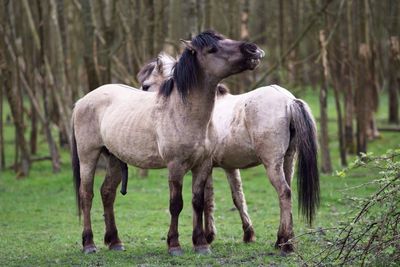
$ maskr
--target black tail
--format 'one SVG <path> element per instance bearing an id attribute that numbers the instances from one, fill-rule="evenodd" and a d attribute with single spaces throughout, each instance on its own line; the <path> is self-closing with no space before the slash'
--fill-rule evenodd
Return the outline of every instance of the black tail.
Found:
<path id="1" fill-rule="evenodd" d="M 292 116 L 291 127 L 294 128 L 296 144 L 298 156 L 298 178 L 297 180 L 298 190 L 299 210 L 311 226 L 316 210 L 318 208 L 320 200 L 319 171 L 318 173 L 317 153 L 318 147 L 317 139 L 316 126 L 307 104 L 300 100 L 296 99 L 291 106 Z"/>
<path id="2" fill-rule="evenodd" d="M 79 192 L 81 180 L 80 171 L 80 163 L 77 150 L 77 146 L 76 141 L 74 129 L 74 124 L 72 121 L 72 135 L 71 139 L 72 149 L 72 161 L 73 175 L 73 179 L 75 191 L 76 201 L 79 219 L 80 219 L 81 215 L 80 195 Z"/>
<path id="3" fill-rule="evenodd" d="M 120 160 L 120 163 L 122 175 L 122 181 L 120 193 L 123 195 L 126 195 L 127 191 L 128 175 L 128 167 L 126 163 Z"/>

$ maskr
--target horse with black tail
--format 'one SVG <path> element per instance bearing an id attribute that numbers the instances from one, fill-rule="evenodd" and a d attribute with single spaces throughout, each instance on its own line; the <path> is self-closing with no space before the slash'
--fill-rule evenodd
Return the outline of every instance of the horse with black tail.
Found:
<path id="1" fill-rule="evenodd" d="M 255 240 L 254 229 L 248 213 L 239 169 L 263 164 L 270 180 L 278 195 L 280 208 L 280 224 L 277 236 L 276 246 L 284 253 L 293 251 L 293 245 L 288 241 L 294 237 L 293 227 L 291 193 L 291 183 L 293 174 L 295 154 L 298 154 L 298 189 L 299 211 L 310 225 L 313 221 L 319 202 L 319 177 L 317 159 L 317 142 L 316 125 L 308 106 L 304 101 L 297 99 L 287 90 L 277 85 L 262 87 L 241 95 L 232 95 L 219 84 L 217 88 L 218 92 L 212 119 L 217 135 L 217 143 L 213 155 L 213 166 L 221 167 L 225 170 L 231 189 L 233 201 L 239 212 L 242 222 L 243 232 L 243 241 L 248 242 Z M 174 59 L 163 53 L 149 66 L 145 66 L 138 76 L 144 90 L 157 92 L 159 84 L 170 75 L 174 66 Z M 212 184 L 210 177 L 207 194 L 205 211 L 206 231 L 211 243 L 215 229 L 213 217 Z"/>

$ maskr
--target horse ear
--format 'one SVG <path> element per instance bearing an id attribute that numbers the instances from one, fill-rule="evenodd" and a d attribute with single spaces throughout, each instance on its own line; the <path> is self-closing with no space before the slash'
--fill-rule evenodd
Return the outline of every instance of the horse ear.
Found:
<path id="1" fill-rule="evenodd" d="M 180 39 L 181 42 L 185 47 L 186 48 L 192 52 L 194 54 L 196 51 L 191 42 L 191 41 Z"/>
<path id="2" fill-rule="evenodd" d="M 160 54 L 157 58 L 156 65 L 157 71 L 159 74 L 163 74 L 163 62 L 160 57 L 162 56 Z"/>

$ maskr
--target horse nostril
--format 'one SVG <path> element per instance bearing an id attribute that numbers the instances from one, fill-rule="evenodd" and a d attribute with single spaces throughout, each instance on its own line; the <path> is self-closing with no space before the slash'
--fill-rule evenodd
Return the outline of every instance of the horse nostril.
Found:
<path id="1" fill-rule="evenodd" d="M 241 48 L 241 51 L 245 54 L 249 55 L 250 56 L 256 54 L 259 49 L 255 44 L 251 43 L 244 43 Z"/>
<path id="2" fill-rule="evenodd" d="M 143 91 L 148 91 L 150 87 L 149 85 L 143 85 L 142 88 Z"/>

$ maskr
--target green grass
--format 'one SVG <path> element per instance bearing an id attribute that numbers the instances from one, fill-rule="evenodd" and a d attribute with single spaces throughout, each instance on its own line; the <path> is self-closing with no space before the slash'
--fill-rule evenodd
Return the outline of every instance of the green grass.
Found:
<path id="1" fill-rule="evenodd" d="M 252 244 L 243 244 L 241 225 L 238 213 L 233 207 L 229 187 L 223 172 L 219 169 L 214 170 L 214 181 L 216 204 L 215 216 L 218 233 L 212 247 L 212 254 L 205 256 L 196 255 L 192 250 L 191 239 L 192 222 L 191 197 L 191 176 L 186 176 L 184 182 L 184 208 L 180 217 L 180 240 L 185 253 L 183 257 L 171 257 L 167 254 L 166 239 L 169 223 L 167 170 L 150 171 L 150 176 L 147 180 L 138 178 L 134 169 L 130 168 L 128 193 L 125 197 L 118 193 L 115 205 L 116 220 L 121 238 L 126 248 L 125 252 L 109 252 L 103 242 L 104 227 L 99 189 L 104 176 L 101 171 L 97 172 L 92 212 L 92 222 L 95 241 L 99 251 L 93 255 L 84 255 L 81 251 L 81 227 L 76 214 L 76 208 L 68 153 L 62 151 L 62 173 L 52 174 L 49 162 L 39 162 L 34 164 L 29 177 L 17 180 L 11 169 L 1 173 L 0 184 L 0 266 L 48 266 L 57 265 L 72 266 L 76 265 L 93 266 L 125 266 L 140 265 L 144 266 L 189 265 L 273 265 L 298 266 L 301 260 L 295 255 L 282 258 L 273 247 L 279 222 L 279 208 L 276 193 L 270 184 L 262 167 L 258 167 L 242 171 L 243 183 L 250 214 L 256 231 L 257 241 Z M 321 180 L 322 202 L 314 227 L 329 228 L 344 220 L 351 206 L 350 196 L 366 196 L 376 190 L 372 185 L 349 189 L 374 179 L 374 174 L 358 172 L 344 178 L 340 178 L 333 175 L 322 175 Z M 382 133 L 382 138 L 369 144 L 369 150 L 379 153 L 399 145 L 400 135 L 395 133 Z M 336 122 L 329 122 L 333 163 L 335 168 L 339 168 L 336 134 Z M 309 229 L 297 215 L 297 199 L 294 198 L 293 208 L 295 233 L 299 236 Z M 305 257 L 309 257 L 318 251 L 313 242 L 306 240 L 298 245 L 297 251 Z M 8 164 L 12 164 L 13 154 L 13 128 L 7 125 L 6 130 L 7 143 L 6 147 Z M 301 97 L 309 102 L 316 115 L 317 103 L 312 93 L 309 92 Z M 46 145 L 42 139 L 40 154 L 46 155 Z M 330 113 L 332 118 L 335 111 L 331 108 Z M 298 195 L 295 187 L 293 196 Z"/>

